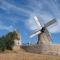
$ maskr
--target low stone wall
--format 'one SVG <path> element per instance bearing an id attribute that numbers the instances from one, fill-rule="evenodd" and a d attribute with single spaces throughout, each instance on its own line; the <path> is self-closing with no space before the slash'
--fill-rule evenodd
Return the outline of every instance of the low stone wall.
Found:
<path id="1" fill-rule="evenodd" d="M 57 55 L 55 54 L 60 54 L 60 45 L 43 45 L 41 48 L 41 45 L 33 45 L 31 46 L 21 46 L 21 48 L 28 52 L 37 53 L 50 54 Z"/>

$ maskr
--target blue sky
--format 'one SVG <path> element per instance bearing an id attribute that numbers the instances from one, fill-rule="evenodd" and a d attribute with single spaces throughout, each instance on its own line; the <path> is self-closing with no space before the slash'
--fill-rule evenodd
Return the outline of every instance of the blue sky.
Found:
<path id="1" fill-rule="evenodd" d="M 54 43 L 60 43 L 60 0 L 0 0 L 0 36 L 4 35 L 5 34 L 10 31 L 12 31 L 16 29 L 21 35 L 21 41 L 24 43 L 29 43 L 27 42 L 32 43 L 36 43 L 37 41 L 37 36 L 36 36 L 32 38 L 29 37 L 30 32 L 35 31 L 33 30 L 37 29 L 36 23 L 35 23 L 33 18 L 35 15 L 39 15 L 42 23 L 46 23 L 51 20 L 51 19 L 56 18 L 57 22 L 57 25 L 55 26 L 52 27 L 54 28 L 49 27 L 48 29 L 50 33 L 51 31 L 53 42 Z"/>

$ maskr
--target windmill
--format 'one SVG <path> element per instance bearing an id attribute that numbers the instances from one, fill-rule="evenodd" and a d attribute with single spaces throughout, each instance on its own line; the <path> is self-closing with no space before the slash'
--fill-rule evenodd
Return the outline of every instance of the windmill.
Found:
<path id="1" fill-rule="evenodd" d="M 37 43 L 38 45 L 41 44 L 39 45 L 43 44 L 41 45 L 46 44 L 51 44 L 52 42 L 52 40 L 50 32 L 48 31 L 48 27 L 56 23 L 56 19 L 53 19 L 45 24 L 41 24 L 41 20 L 39 23 L 38 17 L 35 16 L 34 19 L 37 25 L 38 29 L 33 32 L 30 36 L 30 38 L 35 37 L 33 36 L 38 35 L 38 41 Z M 43 25 L 43 26 L 42 27 L 42 25 Z"/>

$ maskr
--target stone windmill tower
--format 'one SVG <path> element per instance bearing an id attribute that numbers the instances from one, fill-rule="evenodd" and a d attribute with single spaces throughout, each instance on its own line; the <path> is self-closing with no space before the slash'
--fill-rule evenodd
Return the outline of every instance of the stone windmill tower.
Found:
<path id="1" fill-rule="evenodd" d="M 48 45 L 52 44 L 52 40 L 50 32 L 48 31 L 48 27 L 56 23 L 56 19 L 53 19 L 45 24 L 44 23 L 42 27 L 41 20 L 40 23 L 38 19 L 35 15 L 34 19 L 37 25 L 38 29 L 36 30 L 34 30 L 36 31 L 32 33 L 30 37 L 31 38 L 35 36 L 36 35 L 38 35 L 38 42 L 37 43 L 40 47 L 40 51 L 43 51 L 44 50 L 44 46 L 45 47 Z"/>
<path id="2" fill-rule="evenodd" d="M 48 32 L 48 27 L 56 23 L 56 19 L 53 19 L 45 24 L 43 24 L 43 27 L 40 20 L 38 20 L 38 19 L 35 15 L 34 19 L 37 25 L 38 29 L 32 32 L 34 33 L 31 33 L 30 38 L 35 37 L 33 36 L 38 35 L 38 39 L 37 44 L 28 46 L 21 46 L 24 50 L 29 52 L 36 53 L 45 53 L 46 54 L 47 53 L 48 55 L 48 51 L 51 52 L 53 48 L 52 47 L 52 43 L 53 45 L 51 35 L 49 31 Z M 40 22 L 39 23 L 39 21 L 40 21 Z"/>

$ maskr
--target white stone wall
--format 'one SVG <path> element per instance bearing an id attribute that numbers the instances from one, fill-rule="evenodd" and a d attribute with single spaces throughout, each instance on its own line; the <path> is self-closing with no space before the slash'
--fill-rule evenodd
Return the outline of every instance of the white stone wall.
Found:
<path id="1" fill-rule="evenodd" d="M 14 51 L 18 51 L 20 49 L 19 40 L 14 40 L 15 45 L 14 45 L 13 49 Z"/>
<path id="2" fill-rule="evenodd" d="M 14 40 L 15 45 L 19 45 L 19 40 Z"/>

